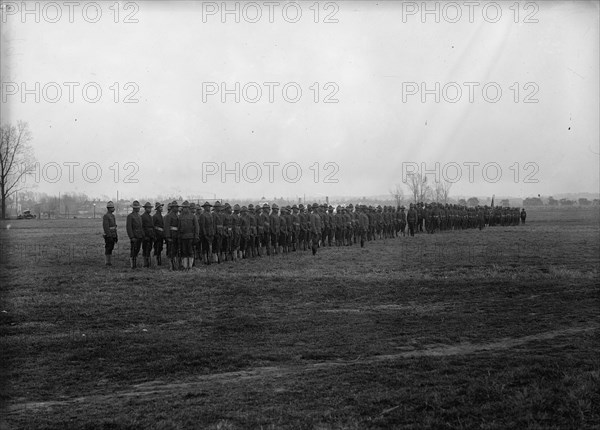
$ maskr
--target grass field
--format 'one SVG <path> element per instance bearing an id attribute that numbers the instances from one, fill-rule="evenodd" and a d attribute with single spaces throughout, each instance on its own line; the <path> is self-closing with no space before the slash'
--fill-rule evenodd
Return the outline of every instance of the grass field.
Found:
<path id="1" fill-rule="evenodd" d="M 103 245 L 99 219 L 7 221 L 1 227 L 2 302 L 0 317 L 3 379 L 3 428 L 35 429 L 198 428 L 221 429 L 254 428 L 358 429 L 373 428 L 509 428 L 600 428 L 600 369 L 599 210 L 583 210 L 529 210 L 527 225 L 441 233 L 366 243 L 366 247 L 322 248 L 315 258 L 308 252 L 196 268 L 190 273 L 170 272 L 165 268 L 128 270 L 128 250 L 123 220 L 118 221 L 121 239 L 113 267 L 103 267 Z"/>

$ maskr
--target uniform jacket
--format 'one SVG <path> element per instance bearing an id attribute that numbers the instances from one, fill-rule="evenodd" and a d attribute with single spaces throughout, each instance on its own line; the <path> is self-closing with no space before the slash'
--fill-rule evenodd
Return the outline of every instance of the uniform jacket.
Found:
<path id="1" fill-rule="evenodd" d="M 103 227 L 104 235 L 107 237 L 117 238 L 117 227 L 115 217 L 113 213 L 108 212 L 103 215 Z"/>
<path id="2" fill-rule="evenodd" d="M 132 212 L 127 216 L 126 227 L 127 233 L 130 239 L 143 239 L 144 235 L 142 227 L 142 221 L 140 215 L 136 212 Z"/>

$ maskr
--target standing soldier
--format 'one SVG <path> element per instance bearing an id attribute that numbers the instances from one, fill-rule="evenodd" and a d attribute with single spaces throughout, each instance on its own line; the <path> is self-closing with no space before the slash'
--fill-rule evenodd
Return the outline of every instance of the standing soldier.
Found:
<path id="1" fill-rule="evenodd" d="M 299 243 L 299 249 L 306 251 L 307 249 L 308 237 L 309 231 L 308 224 L 309 224 L 308 220 L 308 216 L 305 208 L 303 204 L 299 204 L 298 208 L 299 212 L 298 216 L 300 224 Z"/>
<path id="2" fill-rule="evenodd" d="M 153 220 L 151 214 L 152 206 L 150 202 L 146 202 L 143 207 L 145 212 L 141 215 L 142 227 L 144 235 L 142 245 L 142 252 L 144 260 L 144 267 L 151 267 L 151 262 L 150 262 L 152 248 L 155 237 L 154 225 Z"/>
<path id="3" fill-rule="evenodd" d="M 269 227 L 271 235 L 271 245 L 273 249 L 274 254 L 278 254 L 279 240 L 278 242 L 280 232 L 281 224 L 279 213 L 279 209 L 278 205 L 274 203 L 271 207 L 272 211 L 269 217 Z"/>
<path id="4" fill-rule="evenodd" d="M 525 208 L 522 208 L 521 212 L 520 213 L 521 224 L 525 224 L 527 214 L 526 213 Z"/>
<path id="5" fill-rule="evenodd" d="M 312 207 L 312 211 L 309 218 L 310 222 L 310 231 L 312 244 L 312 251 L 313 255 L 316 255 L 322 228 L 321 218 L 318 214 L 318 203 L 313 203 Z"/>
<path id="6" fill-rule="evenodd" d="M 299 250 L 300 223 L 300 218 L 298 206 L 295 203 L 292 207 L 292 213 L 291 217 L 292 227 L 292 250 L 294 251 Z"/>
<path id="7" fill-rule="evenodd" d="M 229 254 L 233 260 L 232 246 L 233 232 L 233 217 L 230 204 L 227 202 L 224 203 L 223 220 L 223 226 L 224 238 L 222 246 L 222 250 L 224 251 L 225 261 L 227 261 Z"/>
<path id="8" fill-rule="evenodd" d="M 105 242 L 105 265 L 110 266 L 112 265 L 112 252 L 116 243 L 118 243 L 117 226 L 114 214 L 115 208 L 114 203 L 110 200 L 107 204 L 107 211 L 103 217 L 103 229 L 104 233 L 103 235 Z"/>
<path id="9" fill-rule="evenodd" d="M 154 253 L 158 266 L 162 265 L 161 256 L 163 248 L 164 238 L 164 223 L 162 213 L 162 209 L 164 205 L 162 203 L 156 202 L 155 205 L 155 213 L 152 218 L 155 235 L 154 246 Z"/>
<path id="10" fill-rule="evenodd" d="M 407 235 L 406 234 L 406 223 L 407 225 L 406 218 L 405 208 L 403 205 L 400 209 L 399 216 L 399 220 L 400 226 L 399 228 L 402 235 L 403 236 Z"/>
<path id="11" fill-rule="evenodd" d="M 177 201 L 173 201 L 168 206 L 169 211 L 164 218 L 164 236 L 167 246 L 167 257 L 169 258 L 171 270 L 178 270 L 178 251 L 179 245 L 178 238 L 179 240 L 178 231 L 178 205 Z"/>
<path id="12" fill-rule="evenodd" d="M 144 235 L 141 218 L 139 212 L 141 207 L 139 202 L 137 200 L 132 203 L 132 212 L 127 216 L 126 227 L 127 233 L 131 243 L 130 256 L 130 264 L 132 269 L 136 269 L 136 262 L 141 246 Z"/>
<path id="13" fill-rule="evenodd" d="M 259 219 L 259 226 L 262 225 L 262 245 L 266 247 L 266 251 L 267 257 L 271 255 L 270 243 L 271 239 L 270 216 L 269 214 L 270 208 L 268 204 L 264 203 L 262 207 L 262 212 Z"/>
<path id="14" fill-rule="evenodd" d="M 359 225 L 360 243 L 361 247 L 364 247 L 365 242 L 367 238 L 367 233 L 369 226 L 369 220 L 367 214 L 365 213 L 366 209 L 365 205 L 357 206 L 360 210 L 358 219 Z"/>
<path id="15" fill-rule="evenodd" d="M 214 258 L 216 262 L 220 263 L 222 259 L 222 245 L 225 238 L 224 227 L 224 215 L 221 211 L 222 206 L 219 201 L 216 201 L 213 207 L 213 216 L 215 228 L 215 234 L 213 244 L 213 252 Z"/>
<path id="16" fill-rule="evenodd" d="M 235 262 L 238 258 L 242 258 L 242 255 L 240 255 L 241 235 L 241 225 L 240 208 L 239 204 L 235 204 L 233 209 L 234 211 L 232 220 L 233 236 L 232 246 L 233 250 L 233 259 Z"/>
<path id="17" fill-rule="evenodd" d="M 205 263 L 210 265 L 213 259 L 212 250 L 215 232 L 215 227 L 213 217 L 211 210 L 212 205 L 206 201 L 203 206 L 203 211 L 200 216 L 199 221 L 199 235 L 202 239 L 202 257 Z"/>
<path id="18" fill-rule="evenodd" d="M 414 236 L 418 221 L 418 212 L 415 208 L 413 203 L 410 203 L 409 209 L 407 215 L 407 222 L 409 230 L 410 236 Z"/>
<path id="19" fill-rule="evenodd" d="M 187 200 L 182 203 L 182 212 L 178 220 L 178 230 L 180 245 L 182 268 L 188 271 L 193 267 L 194 247 L 199 238 L 199 225 L 195 213 L 190 212 L 190 205 Z"/>

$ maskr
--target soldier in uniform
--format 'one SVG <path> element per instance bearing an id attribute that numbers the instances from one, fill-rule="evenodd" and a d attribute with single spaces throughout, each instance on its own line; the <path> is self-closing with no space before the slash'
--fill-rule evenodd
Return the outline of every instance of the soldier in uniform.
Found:
<path id="1" fill-rule="evenodd" d="M 171 270 L 178 270 L 179 247 L 178 224 L 178 205 L 177 201 L 173 201 L 168 206 L 168 212 L 164 219 L 164 236 L 167 246 L 167 258 L 169 258 Z"/>
<path id="2" fill-rule="evenodd" d="M 103 235 L 105 243 L 105 265 L 110 266 L 112 265 L 112 253 L 114 246 L 118 241 L 117 227 L 116 220 L 114 215 L 115 207 L 113 202 L 109 201 L 107 204 L 107 211 L 103 217 Z"/>
<path id="3" fill-rule="evenodd" d="M 299 204 L 298 208 L 299 214 L 298 214 L 300 225 L 299 241 L 299 245 L 300 249 L 306 251 L 307 249 L 308 238 L 309 230 L 309 218 L 305 208 L 303 204 Z"/>
<path id="4" fill-rule="evenodd" d="M 406 236 L 406 223 L 407 225 L 406 218 L 405 208 L 403 205 L 400 209 L 399 216 L 400 233 L 401 233 L 403 237 Z"/>
<path id="5" fill-rule="evenodd" d="M 137 200 L 132 203 L 132 212 L 127 216 L 126 225 L 127 234 L 130 240 L 131 247 L 130 252 L 130 265 L 132 269 L 136 268 L 137 257 L 139 253 L 144 235 L 141 218 L 139 212 L 141 207 L 139 202 Z"/>
<path id="6" fill-rule="evenodd" d="M 202 257 L 205 263 L 209 265 L 212 263 L 213 257 L 212 249 L 215 233 L 215 226 L 213 216 L 211 209 L 212 205 L 206 201 L 202 207 L 204 211 L 200 214 L 199 221 L 199 237 L 201 237 L 202 242 Z"/>
<path id="7" fill-rule="evenodd" d="M 221 210 L 222 208 L 220 201 L 216 201 L 213 207 L 213 217 L 215 228 L 215 232 L 213 244 L 213 255 L 216 262 L 221 263 L 222 259 L 222 248 L 223 242 L 225 238 L 224 223 L 224 215 Z"/>
<path id="8" fill-rule="evenodd" d="M 194 251 L 194 246 L 199 239 L 199 225 L 195 213 L 190 212 L 190 205 L 187 200 L 182 203 L 182 211 L 178 219 L 178 229 L 180 245 L 181 259 L 182 265 L 184 270 L 188 271 L 193 267 Z"/>
<path id="9" fill-rule="evenodd" d="M 240 242 L 241 258 L 245 259 L 252 255 L 250 246 L 251 242 L 250 236 L 251 224 L 247 206 L 242 206 L 240 209 L 239 225 L 240 237 Z"/>
<path id="10" fill-rule="evenodd" d="M 163 248 L 164 238 L 164 223 L 162 213 L 162 209 L 164 205 L 162 203 L 156 202 L 155 205 L 155 212 L 152 218 L 155 236 L 153 248 L 154 248 L 154 253 L 156 260 L 158 266 L 162 265 L 161 257 Z"/>
<path id="11" fill-rule="evenodd" d="M 418 224 L 418 212 L 415 208 L 413 203 L 410 203 L 409 208 L 407 215 L 407 220 L 410 236 L 414 236 L 415 232 L 415 231 L 418 227 L 417 222 Z"/>
<path id="12" fill-rule="evenodd" d="M 525 224 L 527 214 L 526 213 L 525 208 L 522 208 L 520 214 L 520 219 L 522 224 Z"/>
<path id="13" fill-rule="evenodd" d="M 152 206 L 150 202 L 146 202 L 143 207 L 145 212 L 141 215 L 142 227 L 144 235 L 142 245 L 142 252 L 144 260 L 144 264 L 143 267 L 151 267 L 151 253 L 153 244 L 155 237 L 154 225 L 151 214 Z"/>
<path id="14" fill-rule="evenodd" d="M 300 222 L 300 218 L 298 206 L 294 204 L 291 209 L 292 209 L 291 221 L 292 225 L 292 235 L 291 239 L 292 245 L 292 250 L 295 251 L 299 249 Z"/>
<path id="15" fill-rule="evenodd" d="M 310 222 L 311 243 L 312 253 L 314 255 L 316 255 L 319 244 L 320 237 L 322 229 L 321 219 L 318 213 L 318 203 L 313 203 L 312 207 L 312 211 L 309 218 Z"/>
<path id="16" fill-rule="evenodd" d="M 243 258 L 240 254 L 241 238 L 241 223 L 240 208 L 239 204 L 235 204 L 233 208 L 232 226 L 233 232 L 232 244 L 233 252 L 233 261 L 235 261 L 239 258 Z"/>
<path id="17" fill-rule="evenodd" d="M 270 216 L 270 206 L 265 202 L 262 207 L 262 211 L 260 215 L 258 223 L 259 227 L 262 225 L 262 244 L 266 249 L 266 255 L 269 256 L 271 255 L 271 245 L 270 247 L 271 239 Z"/>
<path id="18" fill-rule="evenodd" d="M 279 242 L 279 238 L 281 225 L 279 213 L 279 209 L 278 205 L 274 203 L 271 207 L 272 211 L 269 217 L 269 221 L 270 227 L 269 227 L 271 235 L 271 246 L 273 250 L 274 254 L 278 254 Z"/>

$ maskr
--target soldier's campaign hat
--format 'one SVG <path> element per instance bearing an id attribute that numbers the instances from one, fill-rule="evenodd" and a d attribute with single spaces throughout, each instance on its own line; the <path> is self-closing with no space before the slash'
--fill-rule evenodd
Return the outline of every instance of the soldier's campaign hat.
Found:
<path id="1" fill-rule="evenodd" d="M 106 207 L 109 208 L 113 208 L 115 207 L 113 202 L 112 201 L 108 201 Z"/>
<path id="2" fill-rule="evenodd" d="M 189 208 L 190 206 L 189 202 L 186 200 L 182 203 L 182 207 L 187 208 L 185 207 Z"/>
<path id="3" fill-rule="evenodd" d="M 134 201 L 133 202 L 131 206 L 133 208 L 139 208 L 141 207 L 139 202 L 136 200 Z"/>
<path id="4" fill-rule="evenodd" d="M 351 203 L 346 207 L 349 209 L 353 209 L 353 205 Z"/>
<path id="5" fill-rule="evenodd" d="M 240 209 L 241 212 L 247 212 L 248 210 L 246 206 L 242 206 Z"/>
<path id="6" fill-rule="evenodd" d="M 264 203 L 262 207 L 264 209 L 270 209 L 270 208 L 269 204 L 265 203 Z"/>
<path id="7" fill-rule="evenodd" d="M 328 207 L 328 211 L 329 209 L 330 211 L 334 209 L 332 205 L 329 205 Z"/>
<path id="8" fill-rule="evenodd" d="M 227 202 L 225 202 L 223 206 L 226 208 L 230 208 L 231 207 L 229 203 Z"/>
<path id="9" fill-rule="evenodd" d="M 291 209 L 293 210 L 294 209 L 298 209 L 298 207 L 295 203 L 294 205 L 292 205 Z"/>
<path id="10" fill-rule="evenodd" d="M 193 201 L 189 206 L 191 210 L 195 210 L 196 209 L 196 205 Z"/>
<path id="11" fill-rule="evenodd" d="M 175 207 L 179 207 L 178 202 L 175 200 L 171 202 L 170 206 L 171 208 Z"/>
<path id="12" fill-rule="evenodd" d="M 155 210 L 156 210 L 163 207 L 165 205 L 159 202 L 156 202 L 155 205 Z"/>
<path id="13" fill-rule="evenodd" d="M 216 209 L 220 209 L 221 207 L 221 203 L 218 201 L 217 200 L 213 206 Z"/>
<path id="14" fill-rule="evenodd" d="M 298 208 L 301 210 L 305 209 L 304 208 L 304 205 L 303 204 L 299 204 Z"/>
<path id="15" fill-rule="evenodd" d="M 254 210 L 254 206 L 253 204 L 249 204 L 248 206 L 248 210 Z"/>
<path id="16" fill-rule="evenodd" d="M 149 207 L 147 208 L 152 208 L 152 204 L 150 202 L 146 202 L 143 207 L 145 208 Z"/>
<path id="17" fill-rule="evenodd" d="M 203 207 L 212 207 L 212 206 L 209 202 L 205 202 L 202 206 Z"/>
<path id="18" fill-rule="evenodd" d="M 272 206 L 273 211 L 274 210 L 278 210 L 279 209 L 278 205 L 274 203 Z"/>
<path id="19" fill-rule="evenodd" d="M 316 209 L 320 206 L 316 203 L 313 203 L 312 208 L 314 209 Z"/>
<path id="20" fill-rule="evenodd" d="M 236 211 L 240 211 L 240 207 L 239 204 L 235 204 L 233 208 L 234 212 Z"/>

